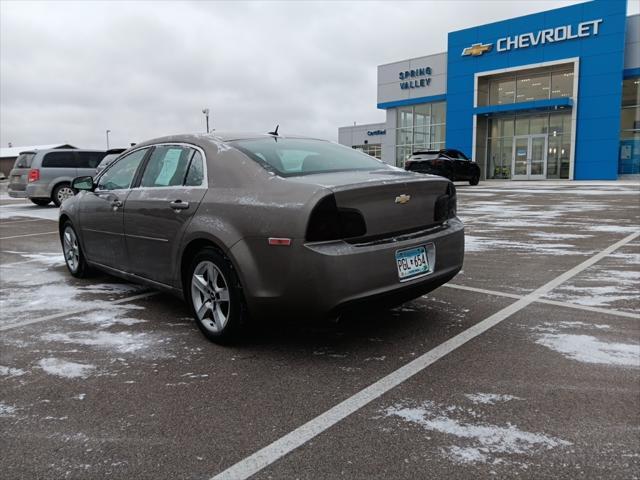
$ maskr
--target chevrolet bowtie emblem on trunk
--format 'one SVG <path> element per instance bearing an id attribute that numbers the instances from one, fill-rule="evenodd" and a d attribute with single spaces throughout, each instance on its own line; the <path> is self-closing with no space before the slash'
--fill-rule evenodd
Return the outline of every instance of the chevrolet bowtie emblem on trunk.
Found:
<path id="1" fill-rule="evenodd" d="M 479 56 L 486 52 L 490 51 L 492 48 L 492 44 L 484 44 L 479 43 L 475 44 L 472 44 L 472 46 L 465 48 L 462 53 L 462 56 Z"/>
<path id="2" fill-rule="evenodd" d="M 409 202 L 411 198 L 411 196 L 409 195 L 404 194 L 397 196 L 395 199 L 395 203 L 400 204 L 405 204 Z"/>

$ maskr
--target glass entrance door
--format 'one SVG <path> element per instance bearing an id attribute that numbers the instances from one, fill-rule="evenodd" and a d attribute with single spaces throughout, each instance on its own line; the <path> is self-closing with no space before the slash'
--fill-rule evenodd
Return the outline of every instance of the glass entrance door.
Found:
<path id="1" fill-rule="evenodd" d="M 547 160 L 547 134 L 529 135 L 515 136 L 513 141 L 512 172 L 513 170 L 512 180 L 534 180 L 546 178 Z"/>

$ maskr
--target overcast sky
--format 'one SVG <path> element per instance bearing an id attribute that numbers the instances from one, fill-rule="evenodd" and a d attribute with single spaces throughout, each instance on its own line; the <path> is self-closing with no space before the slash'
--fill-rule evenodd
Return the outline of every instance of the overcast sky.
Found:
<path id="1" fill-rule="evenodd" d="M 111 147 L 173 133 L 205 131 L 202 107 L 211 108 L 213 127 L 223 130 L 269 131 L 279 122 L 281 130 L 337 140 L 337 126 L 384 121 L 384 112 L 376 109 L 376 65 L 446 51 L 447 32 L 576 3 L 578 0 L 481 1 L 477 0 L 405 2 L 158 2 L 19 2 L 0 0 L 0 145 L 6 147 L 64 142 L 83 147 L 105 147 L 105 129 L 111 129 Z M 628 13 L 636 13 L 639 2 L 631 2 Z"/>

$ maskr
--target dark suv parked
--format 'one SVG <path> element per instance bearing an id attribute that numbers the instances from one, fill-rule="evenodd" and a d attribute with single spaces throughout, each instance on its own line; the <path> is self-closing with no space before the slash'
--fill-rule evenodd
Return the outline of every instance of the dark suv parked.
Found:
<path id="1" fill-rule="evenodd" d="M 455 149 L 442 149 L 438 150 L 418 151 L 413 153 L 409 159 L 405 162 L 405 169 L 414 172 L 437 175 L 445 177 L 452 181 L 464 180 L 469 182 L 472 185 L 478 185 L 480 178 L 480 170 L 479 166 L 460 151 Z"/>

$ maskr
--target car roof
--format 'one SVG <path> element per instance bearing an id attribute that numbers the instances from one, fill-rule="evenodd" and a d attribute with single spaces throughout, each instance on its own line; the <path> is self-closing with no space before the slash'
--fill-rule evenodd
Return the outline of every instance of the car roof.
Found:
<path id="1" fill-rule="evenodd" d="M 38 150 L 38 149 L 22 151 L 20 154 L 31 153 L 39 153 L 62 152 L 94 152 L 105 153 L 105 150 L 93 149 L 61 149 L 54 148 L 50 149 L 46 149 Z"/>
<path id="2" fill-rule="evenodd" d="M 291 135 L 281 134 L 277 136 L 266 133 L 227 131 L 216 131 L 209 133 L 186 133 L 167 136 L 151 139 L 138 143 L 133 148 L 137 148 L 151 145 L 159 143 L 167 143 L 176 142 L 193 143 L 196 141 L 204 142 L 209 141 L 214 143 L 223 142 L 229 142 L 239 140 L 248 140 L 266 138 L 287 138 L 306 139 L 327 141 L 323 139 L 299 135 Z"/>

